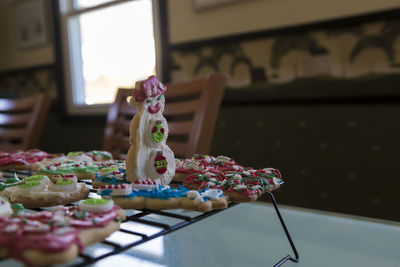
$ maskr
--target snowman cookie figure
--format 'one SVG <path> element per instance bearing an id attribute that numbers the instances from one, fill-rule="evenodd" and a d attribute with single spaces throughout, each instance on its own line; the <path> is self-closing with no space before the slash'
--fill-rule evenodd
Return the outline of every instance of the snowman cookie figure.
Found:
<path id="1" fill-rule="evenodd" d="M 168 89 L 154 76 L 151 76 L 147 79 L 136 83 L 130 103 L 135 106 L 138 112 L 132 119 L 129 130 L 130 134 L 130 146 L 126 160 L 126 179 L 132 182 L 139 180 L 154 180 L 163 186 L 167 186 L 170 182 L 175 173 L 175 158 L 173 153 L 166 143 L 168 135 L 168 127 L 167 122 L 163 114 L 165 102 L 164 92 Z"/>

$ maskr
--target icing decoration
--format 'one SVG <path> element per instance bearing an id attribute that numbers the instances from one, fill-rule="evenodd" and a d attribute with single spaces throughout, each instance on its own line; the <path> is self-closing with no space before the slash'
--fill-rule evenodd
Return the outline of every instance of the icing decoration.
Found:
<path id="1" fill-rule="evenodd" d="M 136 102 L 142 102 L 149 98 L 150 97 L 154 97 L 158 96 L 166 91 L 166 86 L 159 82 L 155 75 L 151 76 L 146 80 L 141 82 L 139 88 L 135 88 L 133 93 L 133 97 L 134 97 Z"/>
<path id="2" fill-rule="evenodd" d="M 93 161 L 93 158 L 84 152 L 80 151 L 76 151 L 78 152 L 70 152 L 67 154 L 67 158 L 68 160 L 77 161 Z"/>
<path id="3" fill-rule="evenodd" d="M 160 102 L 156 103 L 156 105 L 149 105 L 148 108 L 149 113 L 154 114 L 158 112 L 158 110 L 159 112 L 161 108 L 161 104 L 159 103 Z"/>
<path id="4" fill-rule="evenodd" d="M 198 184 L 202 189 L 207 188 L 220 189 L 226 192 L 236 192 L 246 196 L 255 194 L 259 196 L 268 191 L 271 185 L 278 185 L 283 183 L 281 174 L 280 174 L 279 170 L 270 168 L 258 170 L 247 168 L 246 170 L 236 171 L 232 170 L 224 172 L 216 170 L 212 170 L 205 173 L 193 173 L 186 178 L 183 184 L 188 186 L 191 184 Z"/>
<path id="5" fill-rule="evenodd" d="M 62 179 L 70 179 L 74 181 L 75 182 L 77 182 L 77 178 L 76 175 L 72 174 L 63 174 L 61 175 L 55 175 L 51 176 L 50 180 L 52 181 Z"/>
<path id="6" fill-rule="evenodd" d="M 113 201 L 110 199 L 106 199 L 103 198 L 99 199 L 86 199 L 80 202 L 79 207 L 82 210 L 84 210 L 88 212 L 99 213 L 106 212 L 112 209 L 114 205 Z"/>
<path id="7" fill-rule="evenodd" d="M 182 186 L 177 187 L 179 188 L 171 188 L 168 186 L 162 187 L 161 185 L 157 185 L 154 189 L 150 191 L 148 190 L 132 190 L 132 194 L 125 196 L 126 198 L 143 197 L 155 198 L 164 199 L 177 198 L 182 197 L 186 197 L 187 193 L 190 190 Z"/>
<path id="8" fill-rule="evenodd" d="M 0 217 L 0 247 L 6 248 L 7 253 L 6 257 L 16 259 L 23 262 L 29 266 L 33 266 L 24 256 L 24 251 L 31 249 L 42 251 L 48 253 L 62 252 L 68 250 L 72 244 L 78 245 L 80 253 L 84 249 L 79 237 L 80 231 L 87 229 L 107 226 L 112 221 L 117 221 L 119 217 L 117 211 L 119 207 L 115 206 L 110 210 L 102 214 L 98 214 L 81 211 L 77 206 L 65 207 L 59 206 L 50 211 L 44 211 L 37 213 L 27 213 L 9 217 Z"/>
<path id="9" fill-rule="evenodd" d="M 18 185 L 20 183 L 20 179 L 17 177 L 16 173 L 14 173 L 14 177 L 9 178 L 5 178 L 4 183 L 2 182 L 0 182 L 0 192 L 6 189 L 6 188 Z"/>
<path id="10" fill-rule="evenodd" d="M 37 191 L 41 191 L 45 189 L 46 185 L 47 184 L 42 183 L 39 181 L 31 181 L 25 182 L 23 181 L 18 185 L 19 189 L 24 191 L 25 192 Z"/>
<path id="11" fill-rule="evenodd" d="M 43 174 L 54 175 L 61 174 L 82 173 L 96 173 L 102 168 L 113 166 L 116 166 L 117 168 L 121 168 L 125 169 L 125 165 L 124 161 L 114 160 L 108 160 L 106 161 L 99 161 L 95 162 L 83 161 L 68 161 L 60 163 L 61 162 L 51 164 L 44 168 L 37 170 L 36 173 Z"/>
<path id="12" fill-rule="evenodd" d="M 11 215 L 13 212 L 11 208 L 9 203 L 6 198 L 2 197 L 0 197 L 0 217 L 7 216 Z"/>
<path id="13" fill-rule="evenodd" d="M 137 190 L 150 190 L 150 191 L 157 187 L 157 184 L 155 180 L 147 179 L 143 180 L 137 180 L 132 183 L 132 189 Z"/>
<path id="14" fill-rule="evenodd" d="M 176 167 L 176 173 L 183 173 L 189 175 L 196 173 L 204 173 L 210 170 L 215 171 L 219 171 L 223 172 L 231 170 L 239 171 L 245 168 L 239 165 L 232 159 L 228 157 L 224 156 L 213 157 L 213 156 L 199 154 L 195 154 L 191 159 L 187 159 L 181 160 L 179 166 Z"/>
<path id="15" fill-rule="evenodd" d="M 222 190 L 218 189 L 204 189 L 200 191 L 192 190 L 187 193 L 187 197 L 193 199 L 194 199 L 194 203 L 197 205 L 208 200 L 217 200 L 223 196 L 224 196 Z"/>
<path id="16" fill-rule="evenodd" d="M 138 190 L 133 190 L 130 195 L 123 196 L 130 199 L 137 197 L 143 197 L 150 198 L 167 200 L 173 198 L 180 198 L 187 197 L 191 199 L 195 200 L 195 204 L 197 205 L 203 202 L 211 200 L 217 200 L 224 196 L 222 190 L 216 189 L 206 189 L 199 191 L 193 190 L 189 190 L 181 185 L 175 188 L 171 188 L 168 186 L 162 187 L 161 185 L 157 185 L 153 190 L 148 190 L 144 189 Z M 115 189 L 111 189 L 108 191 L 103 191 L 101 196 L 106 196 L 111 195 L 111 192 Z"/>
<path id="17" fill-rule="evenodd" d="M 11 206 L 13 211 L 13 215 L 15 216 L 21 214 L 24 210 L 24 206 L 22 204 L 18 203 L 15 203 L 11 204 Z"/>
<path id="18" fill-rule="evenodd" d="M 153 142 L 159 143 L 164 139 L 165 135 L 165 130 L 162 126 L 162 123 L 159 119 L 152 128 L 151 134 Z"/>
<path id="19" fill-rule="evenodd" d="M 132 190 L 132 188 L 130 184 L 121 184 L 117 185 L 102 185 L 98 190 L 98 194 L 104 196 L 110 195 L 111 196 L 125 196 L 131 194 Z"/>
<path id="20" fill-rule="evenodd" d="M 48 186 L 48 190 L 54 192 L 72 192 L 76 190 L 77 188 L 77 182 L 72 179 L 67 179 L 69 178 L 64 179 L 60 178 L 56 180 L 52 180 L 50 184 Z"/>
<path id="21" fill-rule="evenodd" d="M 91 157 L 93 161 L 97 161 L 108 160 L 112 159 L 112 154 L 110 152 L 104 151 L 93 150 L 85 153 L 87 156 Z"/>
<path id="22" fill-rule="evenodd" d="M 96 181 L 98 181 L 102 183 L 110 184 L 114 184 L 115 185 L 123 183 L 127 183 L 125 171 L 124 169 L 119 169 L 114 166 L 113 167 L 101 168 L 99 172 L 95 173 L 95 177 Z"/>
<path id="23" fill-rule="evenodd" d="M 38 182 L 43 183 L 47 185 L 49 182 L 50 181 L 48 177 L 44 175 L 34 175 L 23 179 L 24 182 Z"/>
<path id="24" fill-rule="evenodd" d="M 78 152 L 69 152 L 67 155 L 67 157 L 76 157 L 84 154 L 84 152 L 80 151 Z"/>
<path id="25" fill-rule="evenodd" d="M 158 174 L 162 174 L 166 173 L 168 164 L 167 161 L 166 156 L 165 158 L 160 150 L 158 153 L 157 151 L 157 155 L 154 160 L 154 166 Z"/>
<path id="26" fill-rule="evenodd" d="M 14 173 L 14 177 L 6 178 L 7 179 L 3 182 L 6 184 L 15 184 L 20 182 L 20 180 L 17 175 L 18 174 Z"/>

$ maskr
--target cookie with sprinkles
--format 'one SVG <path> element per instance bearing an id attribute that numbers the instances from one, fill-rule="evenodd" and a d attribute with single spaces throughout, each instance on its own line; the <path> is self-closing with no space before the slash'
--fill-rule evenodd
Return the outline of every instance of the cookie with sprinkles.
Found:
<path id="1" fill-rule="evenodd" d="M 219 171 L 210 171 L 204 174 L 198 173 L 194 173 L 188 176 L 183 183 L 184 186 L 191 189 L 201 190 L 207 188 L 218 189 L 222 190 L 224 194 L 228 195 L 233 202 L 248 202 L 257 200 L 262 194 L 276 189 L 283 183 L 281 174 L 278 169 L 268 168 L 257 170 L 250 168 L 236 171 L 227 171 L 223 172 Z"/>
<path id="2" fill-rule="evenodd" d="M 232 158 L 225 156 L 220 156 L 214 157 L 209 155 L 195 154 L 192 158 L 188 159 L 176 159 L 176 169 L 175 174 L 172 181 L 179 182 L 183 182 L 187 176 L 196 173 L 205 173 L 209 171 L 220 171 L 222 172 L 232 170 L 243 170 L 244 168 L 235 162 Z"/>
<path id="3" fill-rule="evenodd" d="M 109 200 L 85 200 L 82 205 L 77 206 L 65 207 L 59 206 L 50 211 L 44 211 L 37 213 L 27 213 L 14 216 L 0 217 L 0 258 L 12 258 L 22 262 L 29 266 L 47 266 L 55 264 L 62 264 L 71 261 L 77 257 L 79 253 L 83 251 L 85 247 L 91 244 L 102 241 L 112 233 L 119 229 L 121 221 L 125 220 L 125 213 L 121 208 L 115 205 Z"/>

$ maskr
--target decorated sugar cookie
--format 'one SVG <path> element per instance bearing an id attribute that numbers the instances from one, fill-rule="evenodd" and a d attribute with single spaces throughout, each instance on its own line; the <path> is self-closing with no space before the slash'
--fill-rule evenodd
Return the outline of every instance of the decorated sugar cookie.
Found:
<path id="1" fill-rule="evenodd" d="M 195 173 L 199 173 L 203 174 L 209 171 L 218 171 L 222 172 L 229 171 L 235 171 L 244 170 L 244 167 L 236 163 L 232 158 L 225 156 L 220 155 L 216 157 L 208 155 L 196 154 L 190 159 L 176 159 L 176 171 L 172 181 L 183 182 L 187 176 Z"/>
<path id="2" fill-rule="evenodd" d="M 172 188 L 168 186 L 157 185 L 150 180 L 144 181 L 140 180 L 132 184 L 132 189 L 123 191 L 117 186 L 113 186 L 102 188 L 98 193 L 104 197 L 112 197 L 113 201 L 122 208 L 131 209 L 143 209 L 145 208 L 155 210 L 176 209 L 180 208 L 190 210 L 194 210 L 206 212 L 216 209 L 222 209 L 227 208 L 229 201 L 229 197 L 224 195 L 221 189 L 210 189 L 206 188 L 200 191 L 190 190 L 182 186 Z M 129 186 L 127 183 L 124 187 Z"/>
<path id="3" fill-rule="evenodd" d="M 167 89 L 155 76 L 151 76 L 145 81 L 137 82 L 131 99 L 131 103 L 139 112 L 134 116 L 130 125 L 130 145 L 126 160 L 126 177 L 128 181 L 133 182 L 139 180 L 151 179 L 164 186 L 169 184 L 175 172 L 175 159 L 173 153 L 166 143 L 168 135 L 168 125 L 163 113 L 165 102 L 164 93 Z"/>
<path id="4" fill-rule="evenodd" d="M 107 160 L 105 161 L 68 161 L 60 163 L 59 162 L 51 164 L 46 167 L 44 167 L 35 171 L 35 174 L 40 174 L 49 176 L 58 175 L 74 174 L 79 180 L 90 179 L 95 180 L 95 175 L 99 170 L 103 168 L 114 167 L 121 169 L 125 169 L 125 162 L 120 160 Z"/>
<path id="5" fill-rule="evenodd" d="M 26 170 L 30 170 L 33 168 L 33 164 L 41 161 L 47 158 L 49 155 L 48 153 L 37 149 L 33 149 L 25 151 L 20 150 L 8 152 L 0 151 L 0 170 L 19 170 L 21 169 Z"/>
<path id="6" fill-rule="evenodd" d="M 98 188 L 103 185 L 118 185 L 122 183 L 129 183 L 126 179 L 126 171 L 125 164 L 123 161 L 123 163 L 107 167 L 100 168 L 100 170 L 96 173 L 95 174 L 95 179 L 94 179 L 92 184 L 93 188 Z"/>
<path id="7" fill-rule="evenodd" d="M 22 181 L 11 186 L 0 188 L 0 196 L 7 198 L 10 203 L 22 203 L 25 207 L 30 208 L 45 207 L 50 206 L 63 205 L 78 201 L 88 196 L 91 190 L 83 183 L 77 183 L 76 177 L 72 175 L 58 176 L 50 180 L 46 175 L 33 175 L 22 180 Z"/>
<path id="8" fill-rule="evenodd" d="M 257 170 L 249 168 L 238 170 L 231 170 L 227 171 L 211 170 L 205 173 L 193 173 L 186 178 L 183 184 L 186 187 L 192 189 L 200 190 L 208 188 L 219 189 L 223 191 L 225 195 L 228 195 L 233 202 L 245 202 L 254 201 L 264 193 L 277 189 L 283 181 L 279 170 L 271 168 L 268 168 Z"/>
<path id="9" fill-rule="evenodd" d="M 109 200 L 103 200 L 93 199 L 83 201 L 81 205 L 68 207 L 59 206 L 54 208 L 50 211 L 46 210 L 38 213 L 29 213 L 12 216 L 0 217 L 0 258 L 12 258 L 22 262 L 29 266 L 48 266 L 61 263 L 66 263 L 74 259 L 84 250 L 85 246 L 102 241 L 112 233 L 120 228 L 121 221 L 125 220 L 125 213 L 120 207 L 116 206 Z M 2 207 L 0 204 L 0 214 Z"/>

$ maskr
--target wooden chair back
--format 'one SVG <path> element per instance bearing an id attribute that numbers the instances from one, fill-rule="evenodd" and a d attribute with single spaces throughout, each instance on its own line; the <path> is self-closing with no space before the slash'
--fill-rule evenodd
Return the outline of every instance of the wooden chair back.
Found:
<path id="1" fill-rule="evenodd" d="M 40 139 L 51 103 L 51 97 L 46 94 L 42 93 L 34 96 L 14 99 L 0 99 L 0 151 L 26 150 L 35 148 L 39 148 Z"/>
<path id="2" fill-rule="evenodd" d="M 218 73 L 214 73 L 205 77 L 189 81 L 171 84 L 167 84 L 167 90 L 165 93 L 166 102 L 164 114 L 168 122 L 169 134 L 167 142 L 168 146 L 172 149 L 176 157 L 182 157 L 187 158 L 196 153 L 208 154 L 210 151 L 213 134 L 226 83 L 226 78 L 224 74 Z M 104 150 L 109 151 L 117 158 L 124 158 L 129 148 L 129 126 L 133 116 L 138 111 L 129 104 L 127 98 L 132 96 L 133 89 L 121 89 L 118 90 L 116 98 L 108 113 L 104 136 Z"/>

